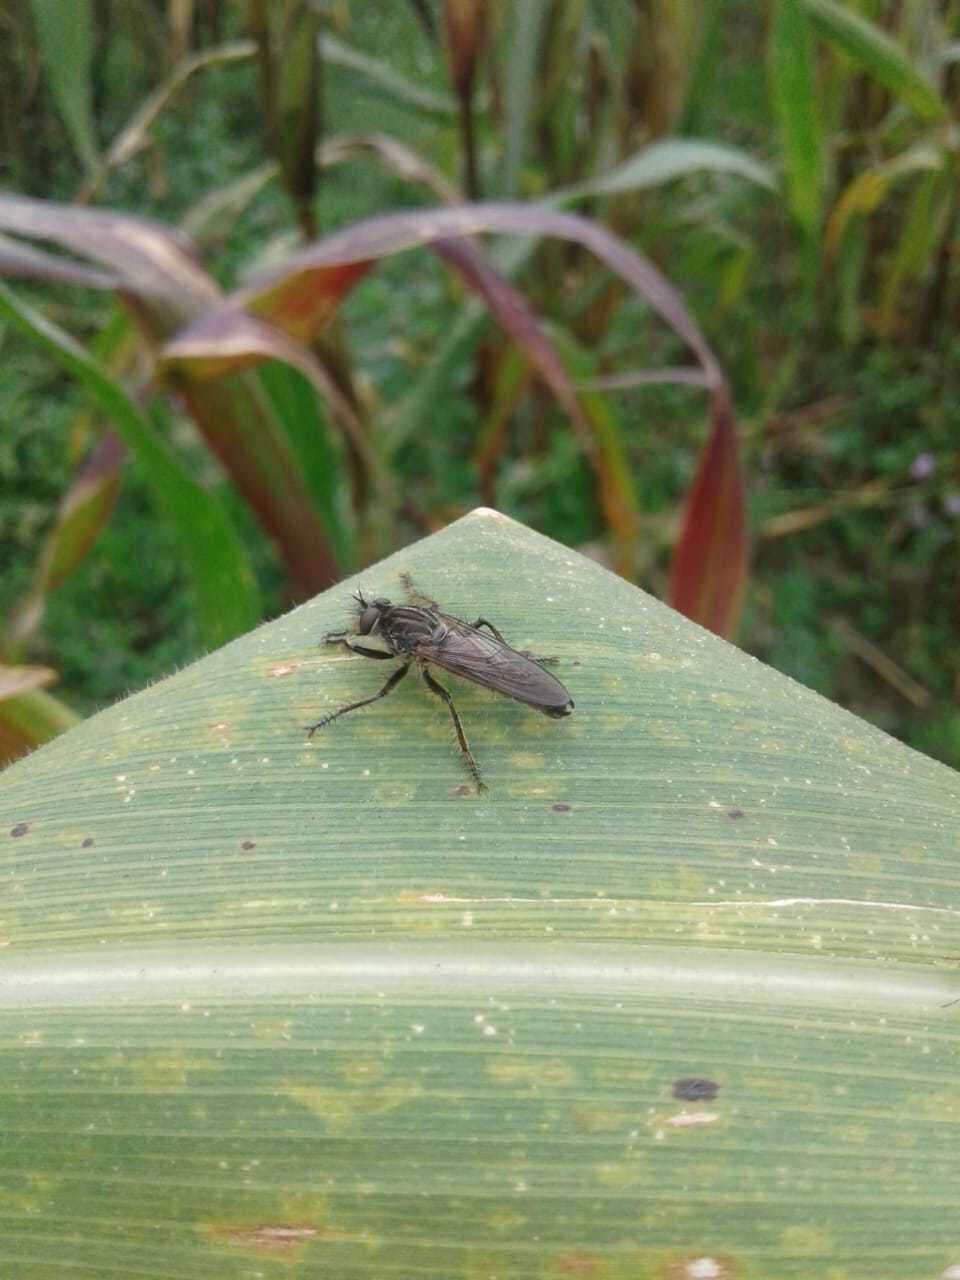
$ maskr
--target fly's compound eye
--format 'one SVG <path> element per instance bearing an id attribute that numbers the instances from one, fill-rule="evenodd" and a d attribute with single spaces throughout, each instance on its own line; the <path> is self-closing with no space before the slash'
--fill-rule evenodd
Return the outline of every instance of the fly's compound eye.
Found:
<path id="1" fill-rule="evenodd" d="M 374 628 L 379 620 L 381 611 L 379 606 L 381 602 L 375 601 L 365 606 L 360 613 L 358 623 L 358 630 L 360 634 L 365 635 L 369 634 Z"/>

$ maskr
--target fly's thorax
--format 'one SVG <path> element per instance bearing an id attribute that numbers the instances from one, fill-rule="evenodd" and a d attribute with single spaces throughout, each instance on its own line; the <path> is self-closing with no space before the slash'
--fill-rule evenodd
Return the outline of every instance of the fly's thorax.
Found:
<path id="1" fill-rule="evenodd" d="M 414 605 L 393 606 L 382 613 L 380 621 L 380 631 L 394 653 L 411 653 L 422 647 L 435 647 L 440 644 L 447 631 L 447 627 L 434 611 Z"/>

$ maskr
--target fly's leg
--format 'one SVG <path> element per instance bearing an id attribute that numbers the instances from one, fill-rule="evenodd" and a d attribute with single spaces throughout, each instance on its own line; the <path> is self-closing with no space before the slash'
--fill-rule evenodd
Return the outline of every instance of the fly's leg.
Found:
<path id="1" fill-rule="evenodd" d="M 528 650 L 518 651 L 523 656 L 543 666 L 559 664 L 560 659 L 552 656 L 537 656 Z M 503 636 L 493 624 L 481 617 L 471 624 L 476 629 L 486 627 L 494 636 L 497 640 L 506 645 L 507 643 Z"/>
<path id="2" fill-rule="evenodd" d="M 421 668 L 422 677 L 428 688 L 445 702 L 451 715 L 457 736 L 460 750 L 479 791 L 487 790 L 480 773 L 479 768 L 472 754 L 461 722 L 449 692 L 430 675 L 428 670 L 425 666 Z"/>
<path id="3" fill-rule="evenodd" d="M 315 723 L 307 728 L 308 737 L 312 737 L 315 732 L 339 717 L 349 712 L 370 704 L 388 695 L 408 672 L 410 666 L 409 662 L 394 671 L 381 689 L 372 696 L 341 708 L 323 716 Z M 371 650 L 368 656 L 383 657 L 391 657 L 395 655 L 384 654 Z M 358 653 L 363 650 L 353 650 Z"/>
<path id="4" fill-rule="evenodd" d="M 407 572 L 401 572 L 399 575 L 410 603 L 434 610 L 440 610 L 437 602 L 419 590 L 414 584 L 411 575 Z"/>
<path id="5" fill-rule="evenodd" d="M 379 660 L 390 660 L 398 657 L 394 653 L 378 650 L 355 644 L 350 642 L 350 633 L 331 633 L 323 638 L 323 643 L 330 644 L 340 644 L 350 652 L 362 656 Z"/>
<path id="6" fill-rule="evenodd" d="M 476 630 L 482 627 L 486 627 L 501 644 L 507 644 L 503 636 L 494 625 L 484 618 L 480 617 L 475 622 L 471 624 Z"/>

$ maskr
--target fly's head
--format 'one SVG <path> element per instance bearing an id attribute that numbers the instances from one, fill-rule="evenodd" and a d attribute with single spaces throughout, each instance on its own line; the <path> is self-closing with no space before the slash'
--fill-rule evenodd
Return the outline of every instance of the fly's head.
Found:
<path id="1" fill-rule="evenodd" d="M 368 599 L 359 591 L 354 595 L 357 605 L 357 630 L 360 635 L 369 635 L 374 633 L 378 630 L 384 612 L 391 607 L 391 602 L 384 598 L 374 598 Z"/>

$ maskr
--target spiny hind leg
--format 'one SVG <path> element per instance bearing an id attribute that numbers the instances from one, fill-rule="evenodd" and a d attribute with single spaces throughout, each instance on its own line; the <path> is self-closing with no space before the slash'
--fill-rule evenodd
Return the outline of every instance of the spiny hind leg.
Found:
<path id="1" fill-rule="evenodd" d="M 450 713 L 457 736 L 460 750 L 477 787 L 478 791 L 488 790 L 482 779 L 478 765 L 470 749 L 461 721 L 449 692 L 431 676 L 427 668 L 422 665 L 421 674 L 426 685 L 433 693 L 444 701 Z"/>
<path id="2" fill-rule="evenodd" d="M 521 655 L 540 665 L 557 665 L 561 659 L 553 656 L 543 656 L 537 655 L 527 650 L 517 650 Z M 497 628 L 485 618 L 481 617 L 471 624 L 476 629 L 486 627 L 494 636 L 500 642 L 511 647 Z"/>
<path id="3" fill-rule="evenodd" d="M 499 642 L 506 645 L 508 643 L 505 639 L 500 631 L 491 623 L 483 617 L 479 617 L 471 625 L 476 629 L 486 627 L 494 636 Z"/>
<path id="4" fill-rule="evenodd" d="M 347 713 L 372 703 L 388 695 L 408 672 L 410 667 L 409 662 L 395 670 L 380 690 L 370 697 L 345 706 L 323 716 L 316 723 L 306 727 L 308 737 L 312 737 L 316 731 L 343 715 Z M 394 656 L 377 654 L 374 656 Z"/>

